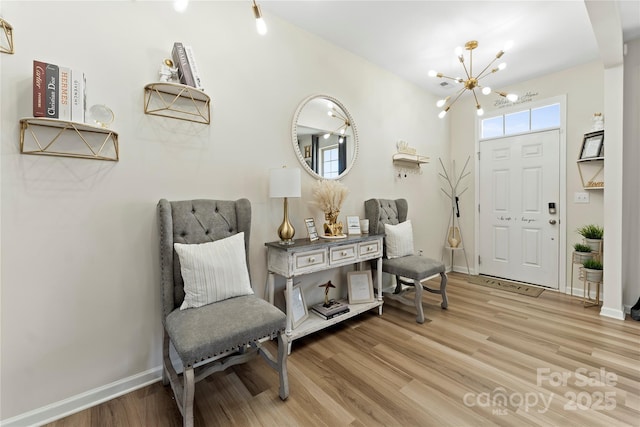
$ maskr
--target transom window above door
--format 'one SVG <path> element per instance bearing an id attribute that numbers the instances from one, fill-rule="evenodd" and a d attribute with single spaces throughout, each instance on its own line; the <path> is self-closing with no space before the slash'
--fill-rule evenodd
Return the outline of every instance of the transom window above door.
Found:
<path id="1" fill-rule="evenodd" d="M 560 127 L 561 121 L 560 102 L 548 105 L 514 112 L 502 115 L 495 116 L 481 120 L 480 139 L 485 139 L 520 134 L 535 131 Z"/>

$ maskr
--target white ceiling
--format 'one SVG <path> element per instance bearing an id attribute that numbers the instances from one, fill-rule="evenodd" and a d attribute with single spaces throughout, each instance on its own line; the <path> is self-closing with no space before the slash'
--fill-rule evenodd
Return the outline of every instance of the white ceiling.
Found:
<path id="1" fill-rule="evenodd" d="M 463 46 L 468 40 L 478 40 L 479 46 L 473 52 L 474 76 L 487 65 L 509 40 L 515 44 L 499 61 L 508 63 L 507 69 L 486 78 L 483 83 L 496 89 L 598 59 L 599 52 L 584 2 L 580 0 L 550 1 L 364 1 L 309 0 L 304 1 L 258 0 L 268 23 L 269 14 L 277 16 L 352 52 L 438 95 L 449 95 L 456 92 L 457 84 L 441 87 L 442 80 L 426 76 L 431 69 L 453 77 L 464 76 L 464 71 L 454 53 L 455 46 Z M 618 0 L 625 41 L 640 37 L 640 0 Z M 468 55 L 465 50 L 465 60 L 468 66 Z"/>

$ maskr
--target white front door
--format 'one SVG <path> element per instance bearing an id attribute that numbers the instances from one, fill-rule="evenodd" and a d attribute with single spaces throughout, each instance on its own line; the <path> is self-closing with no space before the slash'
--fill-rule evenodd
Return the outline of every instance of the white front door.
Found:
<path id="1" fill-rule="evenodd" d="M 559 149 L 560 143 L 559 130 L 541 132 L 481 141 L 479 169 L 480 184 L 479 273 L 558 289 L 559 245 Z"/>

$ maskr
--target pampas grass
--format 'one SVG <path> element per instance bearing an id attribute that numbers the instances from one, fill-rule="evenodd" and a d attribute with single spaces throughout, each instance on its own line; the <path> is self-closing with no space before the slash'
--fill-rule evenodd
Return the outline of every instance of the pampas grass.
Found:
<path id="1" fill-rule="evenodd" d="M 348 194 L 348 190 L 345 185 L 336 180 L 317 180 L 313 188 L 313 192 L 314 204 L 320 208 L 326 214 L 339 212 L 342 204 Z"/>

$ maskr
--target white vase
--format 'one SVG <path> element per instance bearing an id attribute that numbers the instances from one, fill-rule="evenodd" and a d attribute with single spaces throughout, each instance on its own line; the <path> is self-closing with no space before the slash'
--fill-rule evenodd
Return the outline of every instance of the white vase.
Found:
<path id="1" fill-rule="evenodd" d="M 452 248 L 456 248 L 459 246 L 460 242 L 460 233 L 458 227 L 450 227 L 448 239 L 449 246 Z"/>
<path id="2" fill-rule="evenodd" d="M 591 239 L 585 238 L 585 244 L 591 247 L 592 251 L 596 252 L 600 252 L 601 250 L 601 245 L 602 239 Z"/>
<path id="3" fill-rule="evenodd" d="M 575 257 L 574 262 L 577 263 L 581 264 L 585 261 L 591 259 L 593 259 L 593 253 L 589 252 L 580 252 L 576 251 L 575 253 Z"/>
<path id="4" fill-rule="evenodd" d="M 597 270 L 584 268 L 584 272 L 586 280 L 590 282 L 601 282 L 602 280 L 603 274 L 603 270 Z"/>

